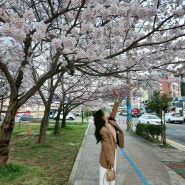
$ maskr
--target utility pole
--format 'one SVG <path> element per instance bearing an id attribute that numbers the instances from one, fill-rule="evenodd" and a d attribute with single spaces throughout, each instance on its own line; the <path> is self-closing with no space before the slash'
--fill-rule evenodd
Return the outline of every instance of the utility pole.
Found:
<path id="1" fill-rule="evenodd" d="M 131 131 L 132 129 L 132 114 L 131 99 L 131 91 L 129 91 L 127 95 L 127 122 L 126 120 L 127 126 L 127 131 Z M 127 73 L 127 86 L 130 87 L 131 83 L 131 81 L 130 76 L 128 70 Z"/>
<path id="2" fill-rule="evenodd" d="M 82 112 L 80 113 L 82 113 L 81 117 L 82 119 L 82 123 L 84 123 L 84 111 L 82 107 Z"/>

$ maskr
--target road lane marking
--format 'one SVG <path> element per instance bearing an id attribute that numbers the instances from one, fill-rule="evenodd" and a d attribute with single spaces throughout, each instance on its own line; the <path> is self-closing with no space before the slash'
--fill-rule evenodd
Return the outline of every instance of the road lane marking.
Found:
<path id="1" fill-rule="evenodd" d="M 181 132 L 185 132 L 185 131 L 181 130 L 175 130 Z"/>
<path id="2" fill-rule="evenodd" d="M 185 145 L 183 145 L 174 141 L 170 140 L 171 139 L 166 139 L 167 143 L 168 143 L 177 148 L 181 150 L 185 151 Z"/>
<path id="3" fill-rule="evenodd" d="M 185 148 L 185 145 L 183 145 L 174 141 L 167 139 L 168 142 L 172 143 Z"/>

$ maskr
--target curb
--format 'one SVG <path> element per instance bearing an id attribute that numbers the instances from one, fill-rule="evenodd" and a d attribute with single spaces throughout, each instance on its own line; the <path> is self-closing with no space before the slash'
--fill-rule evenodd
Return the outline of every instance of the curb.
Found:
<path id="1" fill-rule="evenodd" d="M 183 145 L 172 140 L 168 139 L 166 139 L 167 143 L 172 146 L 182 151 L 185 151 L 185 145 Z"/>
<path id="2" fill-rule="evenodd" d="M 73 167 L 71 171 L 70 176 L 68 180 L 67 185 L 74 185 L 75 178 L 79 164 L 82 153 L 86 138 L 87 133 L 89 128 L 90 123 L 90 121 L 86 130 L 85 135 L 82 142 L 78 153 L 74 163 Z"/>
<path id="3" fill-rule="evenodd" d="M 185 183 L 185 181 L 183 177 L 182 177 L 173 170 L 166 166 L 167 169 L 170 177 L 171 183 L 173 185 L 184 185 Z"/>

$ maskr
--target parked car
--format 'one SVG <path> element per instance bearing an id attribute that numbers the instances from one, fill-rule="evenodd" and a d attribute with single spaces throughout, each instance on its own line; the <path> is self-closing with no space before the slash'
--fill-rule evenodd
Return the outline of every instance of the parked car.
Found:
<path id="1" fill-rule="evenodd" d="M 4 117 L 3 115 L 0 115 L 0 121 L 3 121 Z"/>
<path id="2" fill-rule="evenodd" d="M 74 115 L 77 116 L 81 116 L 82 114 L 82 112 L 80 111 L 74 112 Z"/>
<path id="3" fill-rule="evenodd" d="M 141 116 L 141 112 L 140 109 L 136 108 L 133 108 L 132 111 L 132 116 L 136 118 Z"/>
<path id="4" fill-rule="evenodd" d="M 26 114 L 24 113 L 19 113 L 15 116 L 17 117 L 21 117 Z"/>
<path id="5" fill-rule="evenodd" d="M 122 109 L 119 114 L 119 115 L 126 116 L 127 114 L 127 110 L 123 109 Z"/>
<path id="6" fill-rule="evenodd" d="M 57 111 L 56 109 L 50 109 L 49 118 L 53 120 Z"/>
<path id="7" fill-rule="evenodd" d="M 136 118 L 140 117 L 142 115 L 141 111 L 137 108 L 133 108 L 132 111 L 132 116 Z M 121 110 L 119 114 L 119 115 L 126 116 L 127 116 L 127 110 L 125 109 L 123 110 Z"/>
<path id="8" fill-rule="evenodd" d="M 75 115 L 72 113 L 68 113 L 68 115 L 66 117 L 67 120 L 75 120 Z M 60 120 L 64 119 L 63 118 L 63 113 L 61 113 L 60 116 Z M 54 119 L 56 119 L 57 114 L 56 112 Z"/>
<path id="9" fill-rule="evenodd" d="M 140 123 L 149 124 L 153 124 L 157 125 L 161 124 L 161 119 L 157 116 L 153 114 L 146 114 L 148 113 L 144 114 L 143 115 L 139 117 L 138 122 Z"/>
<path id="10" fill-rule="evenodd" d="M 33 118 L 33 116 L 29 114 L 18 114 L 17 117 L 20 117 L 21 121 L 31 121 Z"/>
<path id="11" fill-rule="evenodd" d="M 180 113 L 166 113 L 165 116 L 165 121 L 170 123 L 174 123 L 177 122 L 183 124 L 184 119 L 183 116 L 180 115 Z"/>
<path id="12" fill-rule="evenodd" d="M 123 106 L 125 107 L 118 107 L 118 111 L 119 115 L 126 116 L 127 114 L 127 107 Z"/>

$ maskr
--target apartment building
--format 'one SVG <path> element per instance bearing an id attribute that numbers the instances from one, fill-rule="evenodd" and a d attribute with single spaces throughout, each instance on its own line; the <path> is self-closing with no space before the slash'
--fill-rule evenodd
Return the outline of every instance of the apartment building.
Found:
<path id="1" fill-rule="evenodd" d="M 175 100 L 180 100 L 182 99 L 181 94 L 181 89 L 180 82 L 178 82 L 178 81 L 171 73 L 170 77 L 168 74 L 168 76 L 164 74 L 161 74 L 160 76 L 159 74 L 160 80 L 158 84 L 158 93 L 159 91 L 161 95 L 163 94 L 167 94 L 171 95 L 174 99 Z"/>

